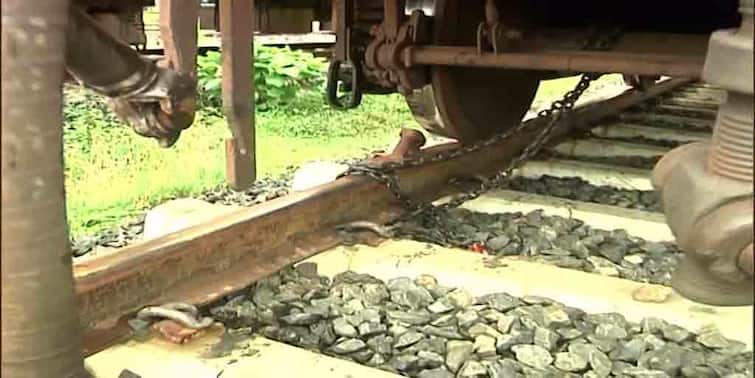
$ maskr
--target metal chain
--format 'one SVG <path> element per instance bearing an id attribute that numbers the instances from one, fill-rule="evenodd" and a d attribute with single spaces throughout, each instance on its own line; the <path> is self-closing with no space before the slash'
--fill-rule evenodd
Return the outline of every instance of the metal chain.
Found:
<path id="1" fill-rule="evenodd" d="M 457 149 L 428 156 L 422 156 L 397 162 L 389 162 L 377 168 L 362 164 L 352 165 L 344 175 L 360 175 L 369 177 L 384 184 L 389 190 L 410 212 L 401 217 L 397 221 L 403 220 L 436 207 L 430 203 L 420 203 L 414 201 L 403 193 L 398 183 L 396 171 L 401 168 L 414 167 L 430 163 L 448 161 L 480 150 L 495 144 L 499 144 L 522 132 L 529 127 L 529 123 L 522 122 L 515 127 L 487 139 Z M 455 196 L 452 200 L 437 207 L 445 209 L 456 207 L 463 203 L 474 199 L 486 192 L 498 186 L 520 164 L 535 155 L 547 141 L 563 116 L 573 109 L 575 103 L 589 87 L 592 81 L 601 76 L 600 74 L 583 74 L 577 86 L 565 94 L 563 98 L 552 103 L 550 107 L 539 112 L 537 119 L 552 117 L 549 123 L 521 153 L 509 162 L 505 168 L 493 177 L 490 181 L 481 183 L 479 187 L 471 191 Z"/>
<path id="2" fill-rule="evenodd" d="M 551 118 L 546 127 L 541 130 L 529 145 L 527 145 L 521 153 L 510 161 L 503 170 L 499 171 L 490 181 L 482 183 L 477 189 L 456 197 L 451 201 L 440 206 L 444 208 L 457 207 L 463 203 L 476 198 L 482 194 L 494 188 L 499 187 L 505 178 L 509 177 L 514 169 L 537 154 L 541 149 L 549 140 L 552 133 L 563 117 L 571 111 L 577 101 L 581 96 L 590 86 L 591 82 L 599 78 L 602 74 L 583 74 L 576 87 L 565 94 L 562 99 L 554 101 L 548 109 L 541 110 L 538 114 L 537 119 Z M 526 129 L 525 123 L 521 123 L 512 134 L 508 135 L 505 139 Z"/>
<path id="3" fill-rule="evenodd" d="M 483 149 L 493 145 L 502 143 L 530 127 L 530 122 L 521 122 L 515 127 L 478 142 L 452 150 L 437 153 L 433 155 L 423 155 L 394 162 L 383 163 L 378 167 L 361 164 L 351 165 L 344 175 L 359 175 L 369 177 L 385 185 L 389 190 L 409 211 L 393 223 L 402 221 L 421 213 L 438 209 L 447 209 L 459 206 L 463 203 L 476 198 L 482 194 L 500 185 L 518 165 L 534 156 L 548 142 L 549 138 L 561 119 L 572 111 L 575 104 L 593 81 L 599 78 L 603 74 L 593 73 L 587 73 L 582 75 L 577 85 L 560 99 L 553 102 L 548 109 L 541 110 L 535 119 L 551 118 L 547 125 L 520 154 L 510 161 L 504 169 L 500 171 L 489 181 L 481 183 L 478 188 L 456 196 L 450 201 L 439 206 L 435 206 L 430 203 L 423 203 L 415 202 L 401 191 L 396 173 L 398 169 L 421 166 L 425 164 L 452 160 Z M 608 42 L 592 41 L 593 49 L 607 49 Z M 614 40 L 618 38 L 620 32 L 615 32 L 610 35 L 609 39 Z"/>

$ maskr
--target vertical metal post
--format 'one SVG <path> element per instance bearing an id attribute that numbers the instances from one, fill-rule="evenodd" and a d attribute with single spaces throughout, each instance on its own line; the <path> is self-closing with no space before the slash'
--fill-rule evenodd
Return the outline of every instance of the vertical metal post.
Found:
<path id="1" fill-rule="evenodd" d="M 329 0 L 330 9 L 331 15 L 331 26 L 330 30 L 335 33 L 338 29 L 338 10 L 340 5 L 338 3 L 344 0 Z"/>
<path id="2" fill-rule="evenodd" d="M 165 57 L 169 68 L 196 77 L 196 64 L 198 29 L 197 21 L 199 17 L 199 0 L 159 0 L 159 9 L 160 31 L 164 47 Z"/>
<path id="3" fill-rule="evenodd" d="M 397 37 L 399 28 L 401 27 L 401 20 L 404 10 L 404 2 L 401 0 L 384 0 L 384 15 L 383 28 L 387 38 L 391 41 Z"/>
<path id="4" fill-rule="evenodd" d="M 338 61 L 343 62 L 349 61 L 351 59 L 350 48 L 351 43 L 350 39 L 353 14 L 353 1 L 349 0 L 333 0 L 333 22 L 333 29 L 336 34 L 336 42 L 334 58 Z"/>
<path id="5" fill-rule="evenodd" d="M 220 12 L 222 66 L 222 89 L 224 110 L 232 135 L 231 139 L 226 140 L 226 173 L 229 186 L 237 190 L 243 190 L 252 185 L 256 178 L 254 111 L 254 78 L 253 38 L 255 11 L 254 0 L 219 0 Z"/>
<path id="6" fill-rule="evenodd" d="M 75 302 L 72 263 L 66 219 L 62 143 L 62 86 L 69 6 L 69 0 L 2 0 L 2 174 L 2 300 L 2 376 L 15 378 L 36 377 L 85 377 L 82 350 L 82 333 Z"/>

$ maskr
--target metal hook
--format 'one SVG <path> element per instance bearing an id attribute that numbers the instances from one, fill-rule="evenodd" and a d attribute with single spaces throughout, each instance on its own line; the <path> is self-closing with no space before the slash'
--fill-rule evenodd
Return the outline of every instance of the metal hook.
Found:
<path id="1" fill-rule="evenodd" d="M 345 62 L 351 66 L 351 92 L 352 94 L 350 100 L 345 105 L 338 97 L 338 88 L 341 81 L 339 77 L 341 73 L 341 67 L 343 62 L 334 59 L 330 64 L 328 71 L 326 92 L 327 90 L 327 99 L 331 106 L 340 109 L 350 109 L 355 108 L 361 104 L 362 97 L 360 77 L 361 73 L 360 67 L 357 63 L 350 61 Z"/>

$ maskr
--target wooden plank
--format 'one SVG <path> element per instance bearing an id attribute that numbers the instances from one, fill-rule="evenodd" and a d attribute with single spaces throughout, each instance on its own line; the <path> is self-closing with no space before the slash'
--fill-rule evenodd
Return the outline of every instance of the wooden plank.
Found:
<path id="1" fill-rule="evenodd" d="M 253 58 L 253 38 L 252 27 L 254 15 L 254 0 L 224 0 L 219 2 L 220 12 L 222 67 L 223 72 L 222 83 L 223 106 L 233 138 L 226 140 L 226 173 L 228 185 L 234 189 L 241 190 L 250 187 L 256 178 L 254 115 Z"/>

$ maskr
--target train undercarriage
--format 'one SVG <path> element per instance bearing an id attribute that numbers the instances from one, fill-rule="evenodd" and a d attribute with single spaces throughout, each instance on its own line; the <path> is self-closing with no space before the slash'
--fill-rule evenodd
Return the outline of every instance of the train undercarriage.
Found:
<path id="1" fill-rule="evenodd" d="M 464 142 L 472 142 L 486 137 L 518 122 L 529 107 L 540 81 L 588 71 L 595 72 L 623 73 L 637 85 L 660 76 L 699 76 L 702 70 L 710 33 L 719 29 L 737 28 L 740 22 L 736 2 L 709 2 L 692 8 L 672 2 L 659 6 L 626 1 L 608 5 L 593 1 L 562 2 L 548 1 L 525 2 L 507 1 L 423 1 L 389 2 L 364 0 L 339 2 L 336 22 L 337 44 L 335 61 L 358 71 L 356 84 L 346 84 L 354 89 L 355 95 L 394 92 L 404 93 L 419 122 L 427 129 Z M 634 12 L 633 9 L 654 9 L 647 12 Z"/>

